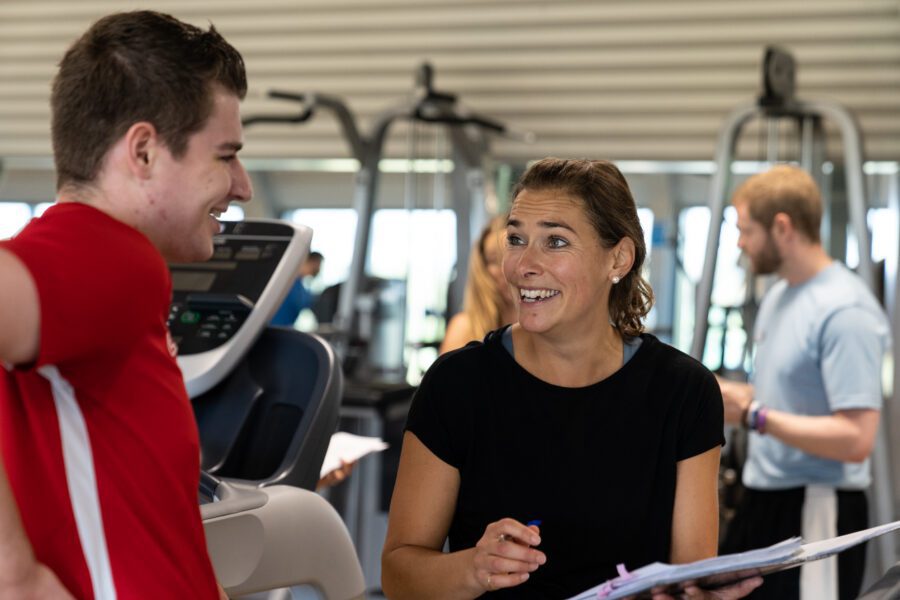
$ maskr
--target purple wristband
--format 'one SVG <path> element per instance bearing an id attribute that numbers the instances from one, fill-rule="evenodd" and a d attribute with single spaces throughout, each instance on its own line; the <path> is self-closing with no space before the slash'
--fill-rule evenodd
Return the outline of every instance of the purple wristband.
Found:
<path id="1" fill-rule="evenodd" d="M 760 434 L 764 434 L 765 430 L 766 420 L 768 409 L 762 406 L 758 411 L 756 417 L 754 425 L 755 425 L 755 430 Z"/>

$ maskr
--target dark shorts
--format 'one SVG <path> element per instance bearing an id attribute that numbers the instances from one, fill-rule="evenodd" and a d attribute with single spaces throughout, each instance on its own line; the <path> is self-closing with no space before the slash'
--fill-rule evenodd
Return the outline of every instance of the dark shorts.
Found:
<path id="1" fill-rule="evenodd" d="M 802 536 L 802 510 L 805 493 L 805 488 L 793 488 L 788 490 L 766 491 L 746 489 L 728 528 L 720 550 L 721 554 L 734 553 L 768 546 L 794 536 Z M 859 595 L 865 567 L 866 544 L 861 544 L 838 554 L 838 583 L 840 600 L 853 600 Z M 837 490 L 837 536 L 868 528 L 868 506 L 865 493 L 861 491 L 843 491 Z M 763 585 L 747 597 L 755 600 L 792 600 L 800 597 L 800 568 L 795 568 L 766 576 Z"/>

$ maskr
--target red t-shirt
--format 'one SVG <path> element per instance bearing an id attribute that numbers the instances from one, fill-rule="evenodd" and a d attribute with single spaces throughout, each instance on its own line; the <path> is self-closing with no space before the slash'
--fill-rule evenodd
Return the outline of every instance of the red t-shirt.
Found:
<path id="1" fill-rule="evenodd" d="M 180 372 L 169 347 L 166 320 L 171 297 L 171 282 L 165 262 L 150 241 L 136 230 L 87 205 L 67 202 L 50 208 L 13 239 L 0 244 L 23 261 L 36 283 L 40 305 L 40 350 L 35 364 L 0 370 L 0 449 L 27 534 L 39 561 L 49 566 L 77 598 L 218 598 L 214 575 L 207 553 L 197 500 L 199 469 L 199 445 L 196 425 Z"/>

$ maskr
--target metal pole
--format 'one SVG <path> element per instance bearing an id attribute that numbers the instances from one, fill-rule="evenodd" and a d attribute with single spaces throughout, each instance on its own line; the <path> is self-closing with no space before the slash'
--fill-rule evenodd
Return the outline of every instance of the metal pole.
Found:
<path id="1" fill-rule="evenodd" d="M 702 275 L 697 285 L 695 319 L 691 350 L 690 355 L 698 360 L 702 360 L 708 328 L 708 315 L 711 303 L 711 297 L 717 257 L 721 225 L 723 219 L 725 195 L 727 191 L 730 178 L 730 170 L 739 133 L 746 122 L 760 111 L 754 103 L 737 108 L 728 115 L 719 136 L 716 153 L 716 170 L 712 177 L 708 202 L 710 210 L 710 224 Z"/>
<path id="2" fill-rule="evenodd" d="M 859 128 L 853 116 L 841 106 L 830 102 L 817 101 L 806 103 L 809 109 L 830 118 L 840 126 L 845 150 L 845 174 L 847 185 L 847 197 L 852 228 L 857 238 L 859 260 L 858 273 L 877 297 L 876 277 L 871 256 L 871 243 L 866 217 L 866 199 L 864 187 L 862 142 Z M 872 474 L 872 503 L 876 522 L 880 524 L 894 521 L 892 472 L 889 465 L 889 447 L 885 421 L 881 419 L 871 460 Z M 897 562 L 897 552 L 893 539 L 887 536 L 877 539 L 881 572 L 886 571 Z"/>
<path id="3" fill-rule="evenodd" d="M 800 120 L 800 137 L 801 141 L 800 156 L 800 166 L 815 178 L 814 161 L 814 118 L 808 115 L 803 115 Z"/>
<path id="4" fill-rule="evenodd" d="M 341 287 L 334 322 L 337 334 L 334 346 L 336 351 L 342 359 L 346 357 L 347 346 L 355 325 L 356 313 L 354 304 L 364 276 L 365 265 L 371 229 L 371 223 L 374 212 L 380 173 L 379 166 L 383 146 L 389 126 L 399 114 L 393 112 L 384 116 L 379 122 L 374 135 L 366 147 L 360 170 L 357 174 L 354 198 L 354 206 L 357 216 L 357 224 L 350 270 L 348 278 Z"/>
<path id="5" fill-rule="evenodd" d="M 768 116 L 766 120 L 767 130 L 767 162 L 773 164 L 777 162 L 779 157 L 779 117 Z"/>

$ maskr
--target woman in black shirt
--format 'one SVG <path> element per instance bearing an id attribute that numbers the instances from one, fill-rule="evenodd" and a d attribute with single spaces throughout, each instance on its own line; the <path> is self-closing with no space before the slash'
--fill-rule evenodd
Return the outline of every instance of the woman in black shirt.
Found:
<path id="1" fill-rule="evenodd" d="M 633 199 L 621 172 L 607 161 L 545 159 L 530 167 L 515 189 L 507 226 L 503 270 L 518 307 L 518 323 L 489 334 L 485 340 L 439 358 L 426 375 L 410 409 L 383 556 L 383 589 L 389 598 L 475 598 L 489 591 L 496 598 L 567 598 L 616 575 L 618 563 L 632 570 L 654 561 L 683 562 L 714 556 L 717 544 L 717 475 L 723 423 L 721 398 L 714 377 L 699 363 L 643 332 L 642 320 L 652 304 L 652 292 L 640 274 L 646 251 Z M 759 584 L 756 578 L 714 593 L 691 588 L 690 597 L 740 598 Z M 448 539 L 450 553 L 441 552 Z"/>

